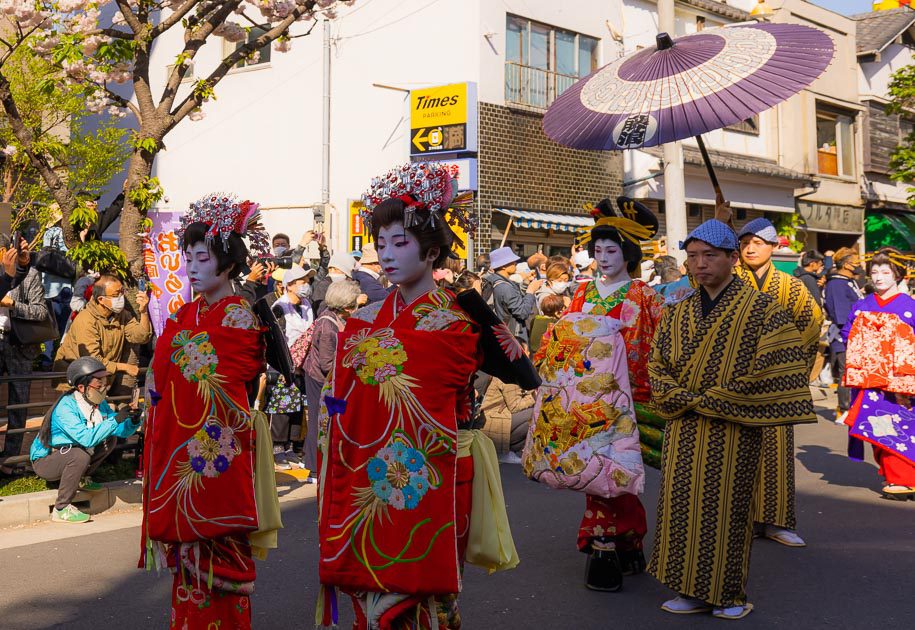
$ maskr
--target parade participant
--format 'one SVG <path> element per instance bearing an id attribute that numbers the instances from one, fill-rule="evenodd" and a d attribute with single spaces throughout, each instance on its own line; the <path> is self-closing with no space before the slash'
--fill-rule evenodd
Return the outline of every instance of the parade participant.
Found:
<path id="1" fill-rule="evenodd" d="M 526 449 L 525 473 L 556 487 L 566 487 L 586 492 L 586 506 L 578 536 L 578 550 L 589 554 L 585 585 L 594 590 L 616 591 L 622 586 L 623 575 L 641 572 L 645 565 L 641 542 L 647 530 L 646 513 L 637 495 L 642 489 L 644 474 L 635 419 L 635 403 L 649 403 L 650 395 L 647 368 L 651 340 L 664 300 L 641 280 L 630 277 L 638 269 L 642 254 L 640 240 L 651 238 L 659 228 L 656 216 L 644 205 L 625 197 L 617 198 L 617 211 L 606 198 L 591 210 L 596 222 L 580 240 L 588 248 L 580 252 L 596 262 L 598 277 L 579 285 L 563 318 L 545 334 L 534 360 L 543 378 Z M 549 426 L 566 424 L 580 417 L 589 417 L 587 432 L 571 426 L 564 447 L 560 447 L 557 438 L 541 439 L 541 431 L 554 432 Z M 580 484 L 576 477 L 590 475 L 592 468 L 613 479 L 605 484 Z M 621 414 L 625 421 L 611 422 L 595 430 L 593 422 L 607 417 Z M 605 370 L 623 370 L 607 383 L 594 376 Z M 569 458 L 586 455 L 579 466 L 561 461 L 565 449 Z M 583 318 L 572 314 L 587 314 L 592 322 L 583 325 Z M 621 351 L 613 353 L 603 348 L 619 346 Z M 571 467 L 576 480 L 566 479 Z M 622 361 L 614 364 L 610 354 L 616 355 Z M 600 407 L 594 407 L 595 396 L 601 401 Z M 581 367 L 575 362 L 583 351 Z M 580 348 L 578 352 L 567 350 L 566 346 Z"/>
<path id="2" fill-rule="evenodd" d="M 220 193 L 205 196 L 193 204 L 182 220 L 180 238 L 189 280 L 199 298 L 181 307 L 167 322 L 156 346 L 148 382 L 153 406 L 147 422 L 144 485 L 143 556 L 139 565 L 173 570 L 171 626 L 175 628 L 251 627 L 251 596 L 256 574 L 252 556 L 268 545 L 256 536 L 265 536 L 276 497 L 269 494 L 274 472 L 267 423 L 257 427 L 258 450 L 249 403 L 264 365 L 263 327 L 244 299 L 234 295 L 231 280 L 237 276 L 248 255 L 242 236 L 246 236 L 259 255 L 267 254 L 268 240 L 258 221 L 257 204 Z"/>
<path id="3" fill-rule="evenodd" d="M 896 500 L 915 499 L 915 408 L 915 299 L 899 291 L 898 282 L 906 276 L 903 259 L 899 252 L 891 248 L 884 248 L 875 253 L 868 263 L 867 271 L 876 291 L 855 304 L 842 331 L 843 339 L 847 342 L 845 386 L 860 388 L 845 422 L 850 428 L 849 456 L 863 461 L 863 441 L 871 442 L 880 473 L 885 479 L 883 495 Z"/>
<path id="4" fill-rule="evenodd" d="M 661 606 L 666 611 L 680 614 L 708 612 L 725 619 L 739 619 L 753 610 L 745 595 L 754 509 L 751 501 L 761 462 L 763 427 L 816 421 L 807 380 L 807 360 L 798 331 L 788 314 L 770 297 L 734 277 L 738 243 L 735 233 L 726 224 L 713 219 L 697 227 L 679 247 L 687 252 L 687 268 L 700 287 L 691 297 L 665 309 L 655 335 L 649 367 L 653 403 L 657 413 L 666 419 L 655 539 L 648 572 L 680 595 Z"/>
<path id="5" fill-rule="evenodd" d="M 769 295 L 790 314 L 801 336 L 804 353 L 808 362 L 808 375 L 814 364 L 824 317 L 822 311 L 804 284 L 797 278 L 777 269 L 772 262 L 772 254 L 777 245 L 778 237 L 774 225 L 766 218 L 757 218 L 747 223 L 738 234 L 741 264 L 737 268 L 738 275 L 744 283 Z M 763 428 L 762 465 L 758 488 L 755 494 L 755 519 L 765 537 L 790 547 L 803 547 L 806 543 L 796 532 L 794 431 L 790 424 Z"/>
<path id="6" fill-rule="evenodd" d="M 67 367 L 67 381 L 71 389 L 61 395 L 45 416 L 38 434 L 30 449 L 30 458 L 36 475 L 48 481 L 59 481 L 58 493 L 51 516 L 52 521 L 66 523 L 85 523 L 91 518 L 75 507 L 72 502 L 79 489 L 98 490 L 102 487 L 87 478 L 112 451 L 118 437 L 127 438 L 134 434 L 140 426 L 139 410 L 128 408 L 116 413 L 105 400 L 109 375 L 104 364 L 95 357 L 86 356 L 76 360 Z"/>
<path id="7" fill-rule="evenodd" d="M 403 629 L 416 628 L 460 629 L 457 601 L 465 552 L 469 562 L 480 563 L 480 534 L 496 540 L 498 549 L 487 563 L 490 571 L 515 566 L 517 559 L 507 526 L 494 446 L 481 432 L 461 430 L 470 422 L 472 377 L 483 360 L 479 346 L 481 328 L 457 303 L 452 291 L 436 288 L 432 273 L 450 254 L 454 237 L 449 224 L 469 229 L 467 197 L 461 196 L 453 207 L 452 180 L 441 166 L 418 163 L 407 165 L 375 180 L 365 199 L 365 219 L 385 273 L 397 289 L 383 301 L 361 309 L 348 319 L 340 338 L 334 371 L 325 387 L 319 524 L 321 597 L 316 617 L 318 625 L 336 624 L 337 588 L 351 596 L 359 628 Z M 500 325 L 500 334 L 509 353 L 522 352 L 512 336 Z"/>

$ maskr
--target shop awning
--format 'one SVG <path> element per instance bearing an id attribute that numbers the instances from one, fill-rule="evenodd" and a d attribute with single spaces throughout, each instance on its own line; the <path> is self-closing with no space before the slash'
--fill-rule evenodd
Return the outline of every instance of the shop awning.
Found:
<path id="1" fill-rule="evenodd" d="M 870 251 L 886 246 L 894 247 L 904 252 L 915 251 L 915 214 L 886 212 L 882 213 L 867 213 L 865 221 L 865 236 L 866 248 Z"/>
<path id="2" fill-rule="evenodd" d="M 530 229 L 549 230 L 568 232 L 573 232 L 582 227 L 588 227 L 594 225 L 594 219 L 587 215 L 574 215 L 521 210 L 495 208 L 494 210 L 511 218 L 515 227 Z"/>

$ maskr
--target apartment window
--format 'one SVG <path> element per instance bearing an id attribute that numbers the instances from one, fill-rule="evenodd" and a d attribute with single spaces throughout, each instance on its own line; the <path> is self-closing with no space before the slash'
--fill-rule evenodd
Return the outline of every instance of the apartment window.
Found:
<path id="1" fill-rule="evenodd" d="M 516 16 L 508 15 L 506 33 L 506 62 L 505 97 L 507 102 L 546 108 L 557 96 L 570 87 L 580 78 L 589 74 L 598 67 L 598 39 L 570 31 L 553 27 Z"/>
<path id="2" fill-rule="evenodd" d="M 853 116 L 847 112 L 818 107 L 816 113 L 817 151 L 818 174 L 844 177 L 854 177 L 854 149 Z"/>
<path id="3" fill-rule="evenodd" d="M 245 42 L 227 43 L 227 49 L 224 54 L 228 54 L 255 40 L 268 30 L 268 26 L 254 26 L 249 29 L 247 38 Z M 234 68 L 243 68 L 262 64 L 269 63 L 271 56 L 271 45 L 267 44 L 259 50 L 259 55 L 256 60 L 244 59 L 235 64 Z"/>

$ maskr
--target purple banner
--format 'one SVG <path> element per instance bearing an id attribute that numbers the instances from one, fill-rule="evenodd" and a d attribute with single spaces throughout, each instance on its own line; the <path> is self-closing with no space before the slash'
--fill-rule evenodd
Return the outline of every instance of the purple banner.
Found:
<path id="1" fill-rule="evenodd" d="M 177 231 L 180 225 L 181 212 L 163 211 L 165 212 L 150 212 L 149 216 L 153 224 L 151 230 L 143 237 L 145 270 L 149 281 L 149 314 L 156 336 L 160 335 L 167 318 L 191 299 L 191 288 L 187 277 L 183 255 L 180 249 Z"/>

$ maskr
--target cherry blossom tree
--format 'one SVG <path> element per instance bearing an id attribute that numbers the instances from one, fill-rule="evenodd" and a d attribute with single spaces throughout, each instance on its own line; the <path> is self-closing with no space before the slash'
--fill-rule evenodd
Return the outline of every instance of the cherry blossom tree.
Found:
<path id="1" fill-rule="evenodd" d="M 49 83 L 45 89 L 78 90 L 91 111 L 108 117 L 133 117 L 130 153 L 127 164 L 124 203 L 120 215 L 120 246 L 136 278 L 142 273 L 142 247 L 139 235 L 147 224 L 146 213 L 165 194 L 156 178 L 151 176 L 154 161 L 168 133 L 185 119 L 201 119 L 204 103 L 216 98 L 217 86 L 230 69 L 242 60 L 254 60 L 262 48 L 272 44 L 277 53 L 289 51 L 293 39 L 308 34 L 320 19 L 334 19 L 339 5 L 352 5 L 354 0 L 60 0 L 0 0 L 0 99 L 10 130 L 64 213 L 65 236 L 70 243 L 76 242 L 75 229 L 91 220 L 94 210 L 84 205 L 36 139 L 23 117 L 8 78 L 8 64 L 20 47 L 27 46 L 60 68 L 60 80 Z M 218 38 L 240 44 L 204 77 L 194 77 L 191 91 L 178 90 L 189 72 L 196 54 L 207 42 Z M 175 28 L 184 32 L 163 88 L 155 92 L 150 80 L 151 52 L 164 35 Z M 133 94 L 126 98 L 117 84 L 128 84 Z M 291 28 L 298 22 L 304 23 L 295 34 Z M 259 35 L 248 37 L 255 26 Z"/>

